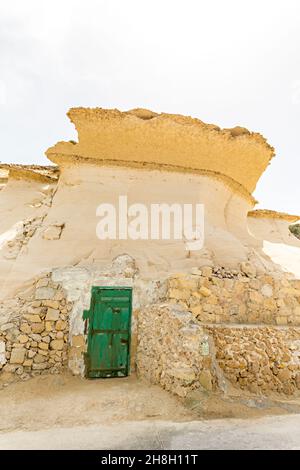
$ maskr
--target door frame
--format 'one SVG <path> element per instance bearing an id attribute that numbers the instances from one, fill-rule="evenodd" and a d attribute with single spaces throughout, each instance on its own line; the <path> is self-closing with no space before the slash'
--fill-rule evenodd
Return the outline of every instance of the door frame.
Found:
<path id="1" fill-rule="evenodd" d="M 92 286 L 91 290 L 91 294 L 90 309 L 83 311 L 83 319 L 85 322 L 85 330 L 87 349 L 84 355 L 85 370 L 84 374 L 86 378 L 93 379 L 92 377 L 89 377 L 89 363 L 88 344 L 91 326 L 90 321 L 92 317 L 94 311 L 95 299 L 95 294 L 100 291 L 110 290 L 114 290 L 129 291 L 131 294 L 129 298 L 129 308 L 128 331 L 128 338 L 127 361 L 127 365 L 126 369 L 127 373 L 125 376 L 112 375 L 112 377 L 119 378 L 123 378 L 130 375 L 131 355 L 131 337 L 132 315 L 132 299 L 133 291 L 132 287 L 128 286 Z M 104 377 L 98 377 L 101 378 L 106 378 Z"/>

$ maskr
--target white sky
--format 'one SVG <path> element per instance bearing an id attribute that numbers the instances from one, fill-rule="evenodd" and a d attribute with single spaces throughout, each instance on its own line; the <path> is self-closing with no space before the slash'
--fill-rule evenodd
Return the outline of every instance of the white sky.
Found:
<path id="1" fill-rule="evenodd" d="M 299 139 L 300 103 L 300 0 L 79 0 L 0 0 L 0 127 L 1 149 L 0 162 L 11 162 L 48 164 L 43 152 L 57 141 L 77 138 L 74 129 L 65 114 L 71 106 L 97 106 L 125 110 L 137 107 L 145 107 L 155 111 L 185 114 L 225 127 L 240 125 L 262 133 L 275 148 L 277 155 L 260 181 L 254 194 L 262 207 L 300 214 L 299 174 L 300 170 Z"/>

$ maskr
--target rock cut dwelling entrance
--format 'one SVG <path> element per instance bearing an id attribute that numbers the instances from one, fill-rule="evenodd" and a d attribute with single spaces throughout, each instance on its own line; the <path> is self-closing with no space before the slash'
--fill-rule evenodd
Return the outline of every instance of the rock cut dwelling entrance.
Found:
<path id="1" fill-rule="evenodd" d="M 132 302 L 132 288 L 124 287 L 98 287 L 92 287 L 92 293 L 90 309 L 84 311 L 83 319 L 86 320 L 87 340 L 87 352 L 85 356 L 85 365 L 86 377 L 90 378 L 123 377 L 129 375 L 130 369 L 130 350 L 131 328 Z"/>

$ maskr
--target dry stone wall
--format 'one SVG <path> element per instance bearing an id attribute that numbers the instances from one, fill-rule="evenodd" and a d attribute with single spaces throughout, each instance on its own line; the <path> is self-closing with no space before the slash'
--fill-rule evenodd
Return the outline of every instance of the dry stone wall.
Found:
<path id="1" fill-rule="evenodd" d="M 214 326 L 205 328 L 207 332 L 213 337 L 216 351 L 216 359 L 226 378 L 233 385 L 256 394 L 274 392 L 290 395 L 300 390 L 300 328 L 258 327 L 218 327 Z"/>
<path id="2" fill-rule="evenodd" d="M 221 268 L 214 268 L 207 266 L 200 269 L 195 269 L 191 275 L 178 274 L 169 279 L 168 284 L 167 300 L 175 303 L 190 311 L 197 320 L 202 323 L 233 323 L 283 325 L 295 326 L 300 325 L 300 280 L 288 279 L 282 274 L 275 275 L 257 274 L 255 268 L 247 263 L 243 263 L 240 270 L 227 271 Z"/>
<path id="3" fill-rule="evenodd" d="M 72 307 L 72 303 L 67 301 L 63 289 L 51 280 L 50 273 L 36 280 L 31 287 L 14 299 L 3 302 L 1 306 L 0 323 L 0 378 L 19 377 L 24 380 L 33 375 L 37 375 L 41 373 L 59 373 L 67 363 L 68 349 L 68 317 Z"/>
<path id="4" fill-rule="evenodd" d="M 217 389 L 217 375 L 212 362 L 208 335 L 200 325 L 194 319 L 191 313 L 178 306 L 163 304 L 150 306 L 140 311 L 138 320 L 137 372 L 139 376 L 144 378 L 152 383 L 161 385 L 165 389 L 184 398 L 192 390 L 202 387 L 211 391 Z"/>
<path id="5" fill-rule="evenodd" d="M 226 390 L 231 384 L 238 389 L 258 394 L 282 393 L 289 396 L 300 391 L 300 329 L 296 326 L 300 324 L 300 280 L 290 279 L 282 273 L 277 275 L 258 274 L 251 264 L 243 263 L 240 270 L 227 271 L 222 268 L 208 266 L 193 270 L 191 274 L 177 274 L 168 279 L 167 296 L 167 304 L 155 305 L 141 311 L 138 320 L 138 338 L 137 361 L 139 374 L 153 383 L 157 383 L 174 393 L 184 397 L 190 390 L 203 387 L 209 390 Z"/>
<path id="6" fill-rule="evenodd" d="M 89 306 L 92 285 L 125 285 L 133 287 L 132 370 L 136 367 L 139 375 L 184 398 L 192 389 L 203 388 L 210 391 L 225 390 L 227 384 L 258 394 L 267 394 L 273 392 L 291 395 L 300 390 L 300 316 L 300 281 L 281 276 L 258 274 L 249 263 L 242 264 L 240 270 L 227 271 L 221 268 L 207 266 L 193 269 L 192 273 L 174 275 L 167 280 L 144 280 L 140 278 L 133 259 L 126 255 L 119 256 L 104 270 L 95 266 L 59 268 L 34 280 L 30 286 L 13 299 L 7 300 L 0 305 L 0 378 L 20 378 L 24 380 L 33 375 L 48 373 L 58 373 L 68 366 L 74 374 L 84 374 L 83 354 L 86 349 L 86 337 L 83 330 L 82 311 Z"/>

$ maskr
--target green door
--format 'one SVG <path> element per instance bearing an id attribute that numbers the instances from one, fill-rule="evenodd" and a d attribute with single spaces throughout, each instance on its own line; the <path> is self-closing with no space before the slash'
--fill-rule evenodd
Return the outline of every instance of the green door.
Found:
<path id="1" fill-rule="evenodd" d="M 86 375 L 91 378 L 104 377 L 116 377 L 127 376 L 129 373 L 130 349 L 130 335 L 131 321 L 132 299 L 132 288 L 110 287 L 92 287 L 92 293 L 91 306 L 89 311 L 84 311 L 84 319 L 88 320 L 88 345 L 86 357 Z"/>

